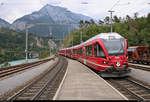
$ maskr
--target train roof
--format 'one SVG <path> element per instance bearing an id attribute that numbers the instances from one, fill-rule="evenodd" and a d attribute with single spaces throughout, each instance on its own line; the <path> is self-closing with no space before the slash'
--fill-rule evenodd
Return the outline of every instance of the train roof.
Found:
<path id="1" fill-rule="evenodd" d="M 112 33 L 102 33 L 98 34 L 95 36 L 82 43 L 83 44 L 89 42 L 98 38 L 109 40 L 109 39 L 114 38 L 116 39 L 125 38 L 123 37 L 119 34 L 114 32 Z"/>
<path id="2" fill-rule="evenodd" d="M 98 34 L 95 36 L 80 44 L 69 48 L 63 48 L 65 49 L 69 49 L 78 47 L 91 41 L 95 40 L 99 38 L 101 39 L 105 39 L 108 40 L 113 38 L 114 40 L 114 38 L 117 39 L 125 38 L 123 37 L 119 34 L 115 32 L 111 32 L 113 33 L 102 33 Z M 63 49 L 62 48 L 62 50 L 63 50 Z"/>
<path id="3" fill-rule="evenodd" d="M 77 45 L 73 47 L 72 48 L 80 46 L 94 40 L 99 39 L 97 38 L 104 39 L 108 40 L 113 37 L 114 38 L 116 39 L 125 38 L 123 37 L 119 34 L 114 32 L 112 33 L 102 33 L 98 34 L 95 36 L 82 43 L 79 45 Z"/>

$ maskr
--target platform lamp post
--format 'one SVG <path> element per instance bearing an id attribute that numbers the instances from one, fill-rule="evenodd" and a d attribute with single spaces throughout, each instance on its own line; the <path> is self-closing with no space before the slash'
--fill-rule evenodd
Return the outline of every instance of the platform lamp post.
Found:
<path id="1" fill-rule="evenodd" d="M 25 51 L 26 56 L 25 63 L 28 63 L 28 28 L 32 27 L 33 25 L 34 24 L 31 25 L 27 23 L 25 25 L 26 38 L 26 43 L 25 48 L 26 46 Z"/>
<path id="2" fill-rule="evenodd" d="M 72 48 L 73 46 L 73 34 L 72 36 Z"/>
<path id="3" fill-rule="evenodd" d="M 116 11 L 111 10 L 116 6 L 117 6 L 117 4 L 121 1 L 119 0 L 112 6 L 112 8 L 107 12 L 110 12 L 110 19 L 111 23 L 110 25 L 111 27 L 110 28 L 111 34 L 113 30 L 112 25 L 112 13 Z M 128 2 L 127 5 L 131 3 L 129 2 Z"/>
<path id="4" fill-rule="evenodd" d="M 109 10 L 108 12 L 110 12 L 110 22 L 111 20 L 110 29 L 110 30 L 112 34 L 112 29 L 113 31 L 112 26 L 112 13 L 116 11 Z"/>
<path id="5" fill-rule="evenodd" d="M 83 41 L 82 38 L 82 29 L 81 27 L 80 36 L 80 43 L 84 42 Z"/>
<path id="6" fill-rule="evenodd" d="M 83 41 L 82 36 L 82 28 L 81 26 L 80 37 L 80 43 L 84 42 Z M 86 5 L 89 3 L 85 1 L 83 2 L 79 3 L 81 4 Z"/>
<path id="7" fill-rule="evenodd" d="M 69 38 L 69 42 L 71 39 L 71 37 L 69 33 L 70 33 L 69 26 L 68 24 L 68 30 Z M 71 11 L 67 9 L 66 11 L 67 13 L 71 12 Z"/>
<path id="8" fill-rule="evenodd" d="M 25 62 L 28 63 L 28 31 L 27 24 L 25 25 L 26 33 L 26 46 L 25 50 L 26 56 Z"/>
<path id="9" fill-rule="evenodd" d="M 52 37 L 52 31 L 50 26 L 49 25 L 49 30 L 50 40 Z M 50 57 L 52 53 L 51 50 L 51 46 L 49 46 L 49 52 L 50 50 L 49 55 Z"/>

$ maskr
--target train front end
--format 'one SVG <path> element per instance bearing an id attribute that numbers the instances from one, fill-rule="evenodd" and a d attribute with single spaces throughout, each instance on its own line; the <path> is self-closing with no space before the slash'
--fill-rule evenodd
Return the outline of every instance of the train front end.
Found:
<path id="1" fill-rule="evenodd" d="M 106 63 L 109 67 L 108 66 L 105 70 L 101 70 L 100 72 L 102 77 L 121 77 L 128 76 L 131 71 L 132 70 L 128 68 L 128 64 L 127 49 L 127 40 L 118 34 L 117 33 L 113 33 L 108 35 L 106 36 L 108 37 L 101 38 L 101 40 L 105 49 L 106 58 L 106 60 L 107 58 Z"/>

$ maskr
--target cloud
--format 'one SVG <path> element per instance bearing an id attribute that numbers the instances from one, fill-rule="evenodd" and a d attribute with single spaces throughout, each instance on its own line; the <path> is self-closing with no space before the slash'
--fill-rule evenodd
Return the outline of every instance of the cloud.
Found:
<path id="1" fill-rule="evenodd" d="M 1 0 L 0 3 L 4 3 L 4 5 L 0 5 L 1 12 L 0 13 L 0 18 L 2 18 L 11 23 L 18 18 L 31 13 L 35 11 L 37 11 L 43 7 L 44 5 L 49 4 L 60 6 L 67 8 L 71 11 L 76 13 L 80 13 L 91 17 L 95 19 L 102 19 L 106 16 L 108 16 L 111 14 L 107 11 L 113 7 L 114 12 L 113 15 L 122 16 L 120 17 L 125 17 L 127 14 L 131 16 L 136 12 L 139 12 L 139 16 L 147 15 L 148 12 L 149 14 L 150 9 L 150 5 L 146 4 L 150 1 L 148 0 Z M 81 2 L 88 2 L 88 4 L 81 4 Z M 117 5 L 114 5 L 115 4 Z"/>
<path id="2" fill-rule="evenodd" d="M 39 10 L 42 6 L 43 5 L 39 2 L 41 1 L 35 0 L 11 0 L 9 1 L 3 0 L 4 5 L 0 5 L 1 12 L 0 13 L 0 17 L 11 23 L 18 18 L 30 13 L 33 13 L 31 12 L 35 11 Z"/>

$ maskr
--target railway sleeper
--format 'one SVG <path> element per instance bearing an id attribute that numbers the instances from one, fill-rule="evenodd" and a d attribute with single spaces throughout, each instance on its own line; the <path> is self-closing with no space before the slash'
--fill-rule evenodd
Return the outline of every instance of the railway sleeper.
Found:
<path id="1" fill-rule="evenodd" d="M 40 87 L 44 85 L 47 81 L 43 82 L 40 82 L 34 85 L 33 88 L 36 87 Z"/>
<path id="2" fill-rule="evenodd" d="M 40 85 L 34 86 L 29 89 L 37 89 L 37 90 L 41 88 L 41 86 L 42 86 L 44 85 L 39 86 Z"/>
<path id="3" fill-rule="evenodd" d="M 119 87 L 125 90 L 123 91 L 125 91 L 129 94 L 133 96 L 135 98 L 140 100 L 144 100 L 145 99 L 134 92 L 123 86 L 119 83 L 114 81 L 112 82 L 116 83 L 116 85 L 121 86 Z"/>
<path id="4" fill-rule="evenodd" d="M 36 93 L 37 91 L 37 89 L 32 89 L 27 92 L 29 93 Z"/>
<path id="5" fill-rule="evenodd" d="M 121 84 L 126 85 L 131 85 L 129 83 L 123 82 L 118 82 Z"/>
<path id="6" fill-rule="evenodd" d="M 135 87 L 131 87 L 127 89 L 134 91 L 139 90 L 140 90 L 142 89 Z"/>
<path id="7" fill-rule="evenodd" d="M 25 93 L 20 96 L 21 97 L 30 97 L 34 96 L 35 93 Z"/>
<path id="8" fill-rule="evenodd" d="M 144 85 L 133 80 L 126 79 L 129 81 L 135 84 L 136 85 L 137 85 L 141 87 L 141 86 L 145 89 L 149 91 L 150 91 L 150 88 Z"/>
<path id="9" fill-rule="evenodd" d="M 123 84 L 121 85 L 124 85 L 126 88 L 130 88 L 135 87 L 131 84 L 125 84 L 127 85 Z"/>
<path id="10" fill-rule="evenodd" d="M 149 94 L 149 92 L 146 92 L 142 90 L 138 90 L 134 91 L 136 94 L 141 94 L 139 95 L 144 94 Z"/>
<path id="11" fill-rule="evenodd" d="M 150 100 L 150 92 L 149 94 L 145 93 L 140 95 L 143 97 L 149 97 Z"/>
<path id="12" fill-rule="evenodd" d="M 30 97 L 19 97 L 14 100 L 30 100 L 32 98 Z"/>

